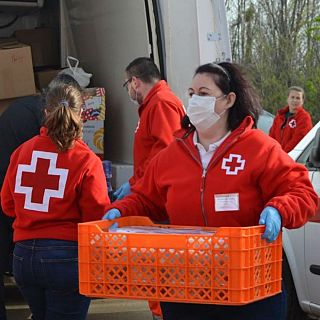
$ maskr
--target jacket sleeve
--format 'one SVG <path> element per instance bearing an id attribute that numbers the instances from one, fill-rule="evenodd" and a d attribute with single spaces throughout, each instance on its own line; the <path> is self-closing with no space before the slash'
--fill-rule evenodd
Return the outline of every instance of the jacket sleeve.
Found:
<path id="1" fill-rule="evenodd" d="M 149 134 L 153 138 L 154 142 L 151 149 L 147 159 L 144 163 L 138 170 L 136 176 L 143 177 L 146 169 L 151 160 L 158 152 L 166 147 L 174 140 L 173 133 L 181 128 L 181 120 L 183 116 L 183 109 L 182 105 L 178 107 L 175 103 L 168 101 L 161 101 L 155 105 L 150 114 L 148 121 Z M 129 184 L 134 185 L 137 181 L 131 179 Z"/>
<path id="2" fill-rule="evenodd" d="M 302 117 L 297 118 L 297 122 L 296 127 L 294 134 L 284 147 L 285 152 L 289 152 L 294 149 L 294 148 L 301 140 L 311 129 L 313 127 L 311 118 L 309 114 L 310 113 L 305 112 Z"/>
<path id="3" fill-rule="evenodd" d="M 106 181 L 101 161 L 96 155 L 94 158 L 88 161 L 89 165 L 84 174 L 83 179 L 81 184 L 81 188 L 79 198 L 79 205 L 82 215 L 82 221 L 84 222 L 98 220 L 105 214 L 107 207 L 110 203 Z"/>
<path id="4" fill-rule="evenodd" d="M 12 185 L 10 185 L 10 181 L 16 180 L 12 177 L 10 177 L 11 174 L 10 165 L 5 176 L 1 191 L 1 206 L 2 210 L 6 215 L 11 217 L 15 217 L 15 207 L 14 203 Z"/>
<path id="5" fill-rule="evenodd" d="M 122 200 L 115 201 L 106 209 L 108 210 L 114 208 L 116 208 L 120 210 L 122 216 L 146 216 L 150 217 L 153 221 L 164 221 L 168 219 L 165 208 L 165 196 L 158 187 L 156 182 L 157 170 L 157 164 L 159 160 L 159 154 L 153 158 L 150 164 L 146 170 L 145 175 L 133 186 L 131 194 L 127 196 Z"/>
<path id="6" fill-rule="evenodd" d="M 282 219 L 282 226 L 288 228 L 299 228 L 307 222 L 308 218 L 314 215 L 316 211 L 318 203 L 318 197 L 313 188 L 308 176 L 308 172 L 304 166 L 295 162 L 281 149 L 280 145 L 275 144 L 271 149 L 267 158 L 265 168 L 262 169 L 262 173 L 259 180 L 262 192 L 266 206 L 271 206 L 275 208 L 280 212 Z"/>

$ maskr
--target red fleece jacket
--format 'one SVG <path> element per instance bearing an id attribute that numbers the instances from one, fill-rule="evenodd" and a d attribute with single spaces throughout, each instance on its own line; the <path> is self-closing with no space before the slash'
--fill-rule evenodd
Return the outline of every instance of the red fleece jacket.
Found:
<path id="1" fill-rule="evenodd" d="M 129 182 L 132 187 L 144 174 L 146 168 L 151 159 L 161 150 L 169 145 L 174 140 L 173 133 L 181 128 L 181 121 L 185 114 L 184 108 L 182 103 L 173 93 L 165 81 L 161 80 L 154 86 L 145 98 L 142 104 L 139 108 L 139 122 L 136 129 L 134 141 L 134 173 Z"/>
<path id="2" fill-rule="evenodd" d="M 310 182 L 306 168 L 302 165 L 296 163 L 283 151 L 278 143 L 257 129 L 252 129 L 253 120 L 248 116 L 239 127 L 219 146 L 210 162 L 206 172 L 202 168 L 199 153 L 192 140 L 193 132 L 184 138 L 185 131 L 179 133 L 176 141 L 158 154 L 149 165 L 143 179 L 133 188 L 132 193 L 124 199 L 113 203 L 109 208 L 118 208 L 123 216 L 134 215 L 148 216 L 154 220 L 161 221 L 169 218 L 171 224 L 198 226 L 250 226 L 258 224 L 260 214 L 264 207 L 271 206 L 277 208 L 282 217 L 282 226 L 289 228 L 301 227 L 306 221 L 308 217 L 315 214 L 318 198 Z"/>
<path id="3" fill-rule="evenodd" d="M 57 148 L 46 134 L 46 129 L 41 127 L 40 136 L 35 137 L 21 145 L 12 155 L 1 192 L 1 205 L 3 210 L 8 216 L 15 217 L 14 226 L 14 241 L 42 238 L 46 238 L 77 241 L 77 223 L 101 219 L 110 201 L 108 197 L 106 181 L 101 161 L 82 141 L 76 141 L 73 148 L 65 152 L 57 152 Z"/>
<path id="4" fill-rule="evenodd" d="M 284 151 L 290 152 L 311 129 L 313 126 L 311 118 L 309 113 L 301 107 L 297 109 L 296 113 L 291 116 L 286 120 L 286 114 L 289 110 L 288 105 L 278 111 L 277 115 L 274 120 L 272 127 L 271 126 L 269 135 L 280 143 Z"/>

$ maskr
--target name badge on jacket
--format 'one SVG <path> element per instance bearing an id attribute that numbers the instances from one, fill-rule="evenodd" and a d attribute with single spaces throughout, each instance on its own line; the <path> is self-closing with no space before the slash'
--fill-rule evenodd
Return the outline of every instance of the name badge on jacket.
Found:
<path id="1" fill-rule="evenodd" d="M 230 211 L 238 211 L 239 209 L 239 193 L 232 193 L 228 194 L 215 194 L 214 197 L 215 212 Z"/>

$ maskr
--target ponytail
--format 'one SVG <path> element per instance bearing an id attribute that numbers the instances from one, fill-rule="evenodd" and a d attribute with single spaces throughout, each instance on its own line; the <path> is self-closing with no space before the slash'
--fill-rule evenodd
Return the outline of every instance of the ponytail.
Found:
<path id="1" fill-rule="evenodd" d="M 48 136 L 53 140 L 59 151 L 63 152 L 69 149 L 73 146 L 74 141 L 82 137 L 82 131 L 81 110 L 83 103 L 82 97 L 80 91 L 74 87 L 65 85 L 55 87 L 49 90 L 46 96 L 46 108 L 45 106 L 46 114 L 44 124 L 48 131 Z"/>

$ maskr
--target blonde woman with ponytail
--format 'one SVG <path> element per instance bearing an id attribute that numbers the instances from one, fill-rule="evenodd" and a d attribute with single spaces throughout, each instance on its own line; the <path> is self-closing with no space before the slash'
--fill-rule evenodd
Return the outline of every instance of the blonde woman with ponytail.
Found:
<path id="1" fill-rule="evenodd" d="M 15 279 L 32 312 L 34 320 L 80 320 L 86 318 L 90 299 L 79 294 L 78 286 L 77 245 L 77 223 L 101 219 L 110 201 L 101 161 L 86 145 L 81 139 L 82 133 L 81 111 L 83 103 L 81 93 L 74 85 L 65 85 L 59 82 L 50 87 L 46 95 L 44 124 L 39 135 L 24 143 L 13 153 L 1 192 L 1 204 L 4 212 L 15 219 L 13 226 L 15 243 L 13 269 Z"/>

